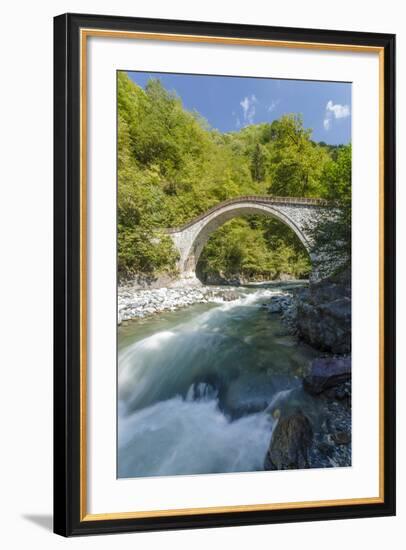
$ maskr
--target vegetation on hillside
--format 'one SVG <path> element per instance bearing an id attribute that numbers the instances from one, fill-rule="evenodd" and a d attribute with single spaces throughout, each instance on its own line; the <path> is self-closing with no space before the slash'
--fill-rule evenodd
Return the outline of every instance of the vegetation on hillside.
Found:
<path id="1" fill-rule="evenodd" d="M 320 276 L 326 276 L 339 271 L 349 271 L 351 264 L 351 223 L 352 219 L 351 212 L 351 146 L 339 149 L 335 160 L 328 163 L 323 172 L 322 184 L 327 189 L 326 196 L 337 208 L 334 212 L 324 211 L 318 217 L 317 224 L 308 228 L 308 232 L 311 237 L 313 245 L 313 266 L 318 272 Z"/>
<path id="2" fill-rule="evenodd" d="M 175 272 L 177 255 L 169 237 L 163 232 L 163 228 L 181 225 L 221 201 L 246 194 L 333 198 L 350 206 L 350 187 L 351 151 L 349 146 L 333 147 L 312 142 L 310 130 L 304 128 L 300 115 L 286 115 L 273 122 L 251 125 L 238 131 L 223 134 L 211 128 L 197 112 L 186 112 L 179 97 L 164 88 L 158 80 L 150 80 L 144 90 L 138 86 L 123 72 L 118 72 L 118 269 L 120 278 L 136 275 L 149 276 Z M 202 253 L 199 263 L 199 272 L 203 278 L 219 273 L 225 277 L 242 276 L 248 279 L 275 278 L 283 274 L 303 277 L 311 270 L 308 255 L 292 231 L 280 223 L 264 216 L 251 216 L 232 220 L 213 233 Z"/>

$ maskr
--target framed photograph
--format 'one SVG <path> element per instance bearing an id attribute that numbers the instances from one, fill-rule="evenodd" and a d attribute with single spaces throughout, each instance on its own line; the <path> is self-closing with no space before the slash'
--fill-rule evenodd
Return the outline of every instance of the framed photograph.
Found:
<path id="1" fill-rule="evenodd" d="M 382 34 L 67 14 L 54 18 L 55 135 L 54 146 L 54 294 L 54 531 L 63 536 L 395 515 L 395 36 Z"/>

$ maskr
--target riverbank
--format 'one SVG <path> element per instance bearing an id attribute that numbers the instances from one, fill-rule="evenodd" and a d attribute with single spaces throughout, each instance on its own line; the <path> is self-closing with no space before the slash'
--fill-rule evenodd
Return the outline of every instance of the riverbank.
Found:
<path id="1" fill-rule="evenodd" d="M 164 288 L 145 290 L 126 288 L 120 288 L 118 294 L 118 324 L 133 319 L 142 318 L 166 311 L 174 311 L 178 309 L 197 304 L 232 300 L 238 298 L 232 288 L 218 290 L 202 286 L 198 288 L 193 287 L 177 288 Z"/>
<path id="2" fill-rule="evenodd" d="M 303 378 L 302 384 L 303 390 L 317 402 L 323 411 L 323 421 L 317 427 L 302 410 L 276 410 L 278 422 L 273 431 L 264 464 L 265 469 L 275 470 L 322 467 L 351 466 L 351 412 L 352 408 L 351 397 L 352 392 L 351 369 L 351 283 L 350 270 L 347 269 L 335 275 L 309 285 L 290 295 L 290 298 L 278 302 L 274 311 L 280 314 L 281 319 L 290 334 L 323 353 L 323 357 L 311 361 L 308 374 Z"/>
<path id="3" fill-rule="evenodd" d="M 275 311 L 286 311 L 286 318 L 289 318 L 289 309 L 292 304 L 292 293 L 288 290 L 289 286 L 302 285 L 304 281 L 290 281 L 289 283 L 283 282 L 286 286 L 286 290 L 272 289 L 272 285 L 276 287 L 281 283 L 276 282 L 252 284 L 245 287 L 235 286 L 214 286 L 200 285 L 177 287 L 167 287 L 152 289 L 141 289 L 130 284 L 119 286 L 118 291 L 118 325 L 130 320 L 144 318 L 165 311 L 173 311 L 196 304 L 229 302 L 239 299 L 244 293 L 244 289 L 266 288 L 265 297 L 272 298 L 272 304 L 268 306 Z"/>

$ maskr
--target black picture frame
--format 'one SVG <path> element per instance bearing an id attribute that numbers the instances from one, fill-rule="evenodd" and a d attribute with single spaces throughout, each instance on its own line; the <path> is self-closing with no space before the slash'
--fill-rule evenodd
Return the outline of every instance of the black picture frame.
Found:
<path id="1" fill-rule="evenodd" d="M 54 375 L 54 532 L 64 536 L 175 529 L 183 529 L 352 518 L 387 516 L 395 515 L 395 226 L 395 36 L 391 34 L 288 28 L 231 24 L 74 14 L 64 14 L 54 18 Z M 173 34 L 283 41 L 301 43 L 350 45 L 381 48 L 384 60 L 383 88 L 384 92 L 383 205 L 384 222 L 383 227 L 383 329 L 382 342 L 384 347 L 383 454 L 383 502 L 283 509 L 190 514 L 162 517 L 88 520 L 81 515 L 81 390 L 81 320 L 80 305 L 81 295 L 80 272 L 80 169 L 81 162 L 80 141 L 80 32 L 82 28 Z"/>

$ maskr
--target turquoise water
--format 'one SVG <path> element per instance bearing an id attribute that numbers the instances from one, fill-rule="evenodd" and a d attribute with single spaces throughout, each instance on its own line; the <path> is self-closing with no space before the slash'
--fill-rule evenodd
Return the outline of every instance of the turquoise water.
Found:
<path id="1" fill-rule="evenodd" d="M 319 414 L 316 401 L 305 394 L 301 387 L 302 377 L 306 374 L 310 360 L 317 356 L 317 352 L 287 335 L 277 315 L 270 314 L 263 305 L 270 301 L 271 293 L 280 287 L 273 285 L 272 289 L 262 288 L 243 288 L 238 290 L 240 298 L 232 302 L 216 304 L 200 304 L 178 311 L 162 313 L 146 319 L 134 321 L 119 329 L 118 376 L 118 477 L 130 477 L 246 471 L 262 470 L 274 423 L 272 412 L 278 408 L 288 409 L 301 406 L 316 424 Z"/>

